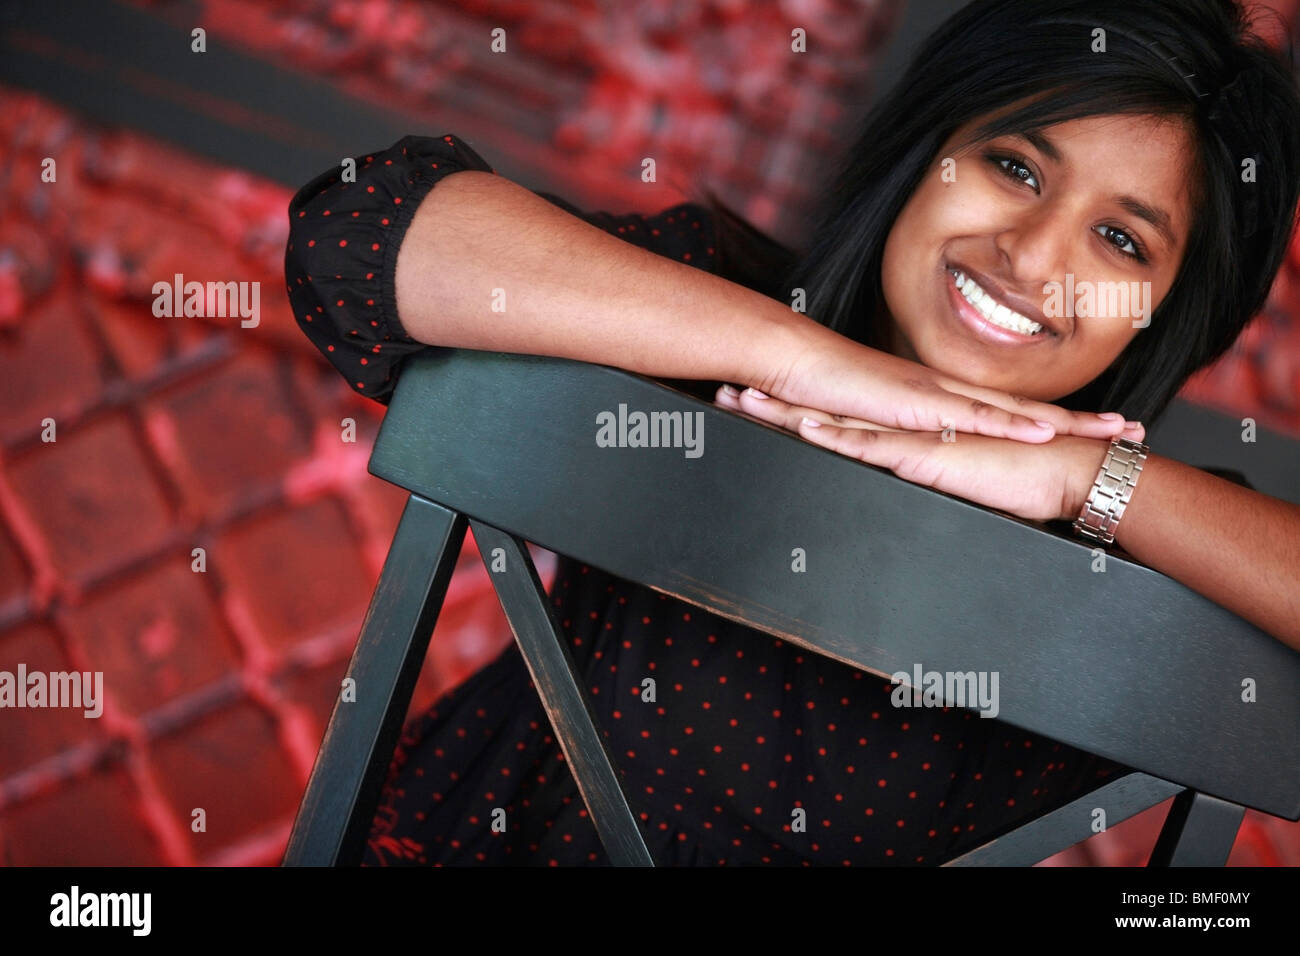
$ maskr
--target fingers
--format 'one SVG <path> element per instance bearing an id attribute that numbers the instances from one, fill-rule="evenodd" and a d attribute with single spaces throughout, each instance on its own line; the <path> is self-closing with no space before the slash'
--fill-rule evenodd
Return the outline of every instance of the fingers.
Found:
<path id="1" fill-rule="evenodd" d="M 897 472 L 909 455 L 914 456 L 919 452 L 917 441 L 934 442 L 936 438 L 923 436 L 919 433 L 896 432 L 896 430 L 847 428 L 817 423 L 811 418 L 804 418 L 797 425 L 797 433 L 807 441 L 852 458 Z"/>
<path id="2" fill-rule="evenodd" d="M 1094 438 L 1134 437 L 1145 432 L 1139 423 L 1128 423 L 1120 413 L 1093 413 L 1067 410 L 1058 406 L 979 386 L 974 386 L 956 379 L 942 377 L 939 381 L 942 388 L 978 402 L 987 403 L 1012 414 L 1022 416 L 1033 422 L 1047 422 L 1055 433 Z M 980 428 L 981 434 L 991 434 Z M 1042 439 L 1030 438 L 1035 442 Z M 1010 435 L 998 437 L 1019 437 Z"/>
<path id="3" fill-rule="evenodd" d="M 940 393 L 941 418 L 929 420 L 917 416 L 917 429 L 896 428 L 876 422 L 788 403 L 750 388 L 742 391 L 725 384 L 716 392 L 716 404 L 791 431 L 800 432 L 800 422 L 806 418 L 819 423 L 845 428 L 895 432 L 906 431 L 936 431 L 950 427 L 957 431 L 1038 443 L 1048 441 L 1058 433 L 1098 438 L 1126 437 L 1138 441 L 1145 440 L 1145 428 L 1139 423 L 1112 422 L 1089 413 L 1072 412 L 1055 406 L 973 386 L 963 387 L 1017 405 L 1022 412 L 1014 412 L 977 396 L 951 396 L 951 401 Z M 1042 414 L 1052 427 L 1042 428 L 1032 416 Z M 927 398 L 927 404 L 933 404 L 934 396 L 932 392 Z"/>
<path id="4" fill-rule="evenodd" d="M 799 422 L 806 417 L 821 423 L 856 429 L 870 429 L 890 431 L 902 431 L 878 423 L 843 415 L 838 415 L 800 405 L 794 405 L 750 388 L 741 391 L 725 386 L 718 390 L 716 403 L 729 409 L 743 412 L 749 416 L 791 431 L 798 431 Z"/>
<path id="5" fill-rule="evenodd" d="M 952 431 L 1037 443 L 1047 442 L 1057 434 L 1055 423 L 1047 420 L 1038 421 L 1027 415 L 1012 411 L 986 400 L 952 393 L 934 383 L 908 381 L 898 405 L 906 412 L 897 416 L 912 431 Z"/>

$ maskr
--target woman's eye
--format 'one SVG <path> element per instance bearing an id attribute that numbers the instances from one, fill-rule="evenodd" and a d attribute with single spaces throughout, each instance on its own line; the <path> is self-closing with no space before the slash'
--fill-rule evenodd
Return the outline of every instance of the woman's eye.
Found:
<path id="1" fill-rule="evenodd" d="M 1129 234 L 1115 227 L 1103 225 L 1095 228 L 1099 233 L 1118 250 L 1139 260 L 1143 259 L 1142 252 L 1137 243 Z"/>
<path id="2" fill-rule="evenodd" d="M 997 165 L 1001 167 L 1007 176 L 1025 183 L 1038 192 L 1039 185 L 1031 170 L 1021 162 L 1011 157 L 996 157 L 990 157 Z"/>

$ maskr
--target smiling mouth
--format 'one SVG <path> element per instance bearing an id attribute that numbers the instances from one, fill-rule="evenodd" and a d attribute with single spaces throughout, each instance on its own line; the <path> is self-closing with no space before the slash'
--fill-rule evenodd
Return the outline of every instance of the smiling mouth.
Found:
<path id="1" fill-rule="evenodd" d="M 1049 336 L 1055 335 L 1051 330 L 998 302 L 973 279 L 959 269 L 949 268 L 948 272 L 959 294 L 981 315 L 991 324 L 1007 331 L 1030 337 Z"/>

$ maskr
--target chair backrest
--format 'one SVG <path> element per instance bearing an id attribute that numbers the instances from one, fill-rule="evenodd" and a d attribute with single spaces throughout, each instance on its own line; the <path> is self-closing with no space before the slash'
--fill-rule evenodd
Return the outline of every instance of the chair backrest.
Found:
<path id="1" fill-rule="evenodd" d="M 1300 814 L 1300 655 L 1244 620 L 1155 570 L 1109 555 L 1101 572 L 1092 549 L 1067 535 L 938 493 L 626 371 L 563 359 L 433 348 L 408 360 L 371 456 L 370 472 L 459 512 L 539 545 L 889 679 L 894 672 L 997 673 L 998 719 L 1207 794 L 1295 821 Z M 630 447 L 634 412 L 688 415 L 699 447 Z"/>

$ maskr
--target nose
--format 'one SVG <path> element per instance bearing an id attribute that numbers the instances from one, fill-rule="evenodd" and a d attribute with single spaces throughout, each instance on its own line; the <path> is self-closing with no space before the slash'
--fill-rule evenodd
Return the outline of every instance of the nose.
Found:
<path id="1" fill-rule="evenodd" d="M 1059 281 L 1067 271 L 1072 227 L 1067 223 L 1068 211 L 1045 201 L 1013 214 L 1014 218 L 996 235 L 995 242 L 1008 275 L 1029 295 L 1041 296 L 1043 285 L 1050 281 Z"/>

